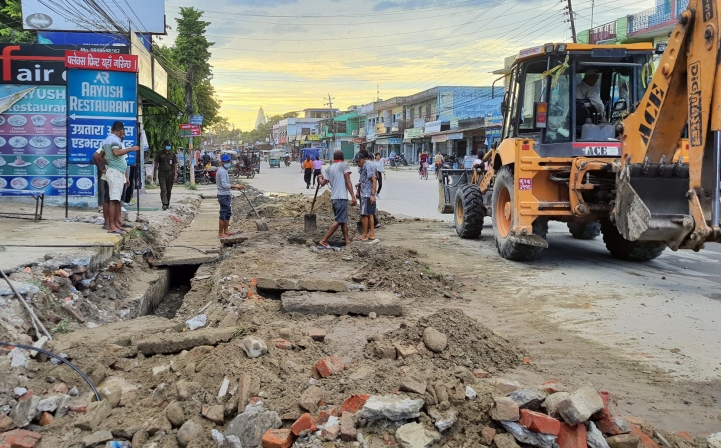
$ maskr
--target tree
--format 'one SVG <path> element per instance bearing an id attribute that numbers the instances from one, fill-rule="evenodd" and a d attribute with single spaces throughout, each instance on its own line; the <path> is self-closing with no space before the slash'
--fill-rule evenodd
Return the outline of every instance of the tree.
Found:
<path id="1" fill-rule="evenodd" d="M 4 43 L 23 44 L 35 43 L 36 39 L 34 33 L 23 30 L 21 7 L 20 0 L 0 0 L 0 42 Z"/>
<path id="2" fill-rule="evenodd" d="M 176 19 L 178 36 L 175 45 L 176 60 L 184 67 L 186 76 L 185 89 L 186 99 L 185 110 L 188 115 L 195 113 L 198 98 L 193 95 L 193 90 L 197 88 L 203 90 L 207 94 L 210 87 L 210 80 L 212 72 L 209 62 L 211 55 L 209 49 L 215 43 L 207 41 L 205 34 L 210 22 L 202 21 L 203 12 L 191 7 L 180 7 L 180 17 Z M 203 98 L 214 102 L 212 96 Z M 212 104 L 203 104 L 207 108 L 212 108 Z"/>

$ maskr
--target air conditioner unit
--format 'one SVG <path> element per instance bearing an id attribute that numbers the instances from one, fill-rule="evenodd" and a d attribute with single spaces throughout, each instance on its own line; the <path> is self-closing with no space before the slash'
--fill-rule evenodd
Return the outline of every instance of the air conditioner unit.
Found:
<path id="1" fill-rule="evenodd" d="M 352 136 L 358 136 L 358 130 L 353 130 L 351 133 Z"/>

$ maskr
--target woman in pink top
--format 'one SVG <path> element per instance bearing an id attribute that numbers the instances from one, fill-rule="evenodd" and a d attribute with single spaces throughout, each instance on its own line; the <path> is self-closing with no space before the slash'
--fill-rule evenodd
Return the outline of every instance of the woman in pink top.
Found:
<path id="1" fill-rule="evenodd" d="M 324 163 L 323 161 L 319 159 L 319 156 L 316 156 L 315 160 L 313 160 L 313 172 L 312 183 L 314 187 L 316 184 L 316 180 L 317 176 L 321 174 L 321 170 Z"/>

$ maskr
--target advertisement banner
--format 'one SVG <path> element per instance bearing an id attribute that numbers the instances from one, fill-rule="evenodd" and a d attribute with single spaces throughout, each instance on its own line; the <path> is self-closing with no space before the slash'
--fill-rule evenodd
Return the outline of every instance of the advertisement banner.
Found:
<path id="1" fill-rule="evenodd" d="M 409 139 L 420 138 L 423 136 L 424 129 L 421 127 L 417 127 L 419 128 L 414 128 L 406 129 L 404 132 L 404 139 L 409 140 Z"/>
<path id="2" fill-rule="evenodd" d="M 429 122 L 425 123 L 424 128 L 425 133 L 427 134 L 441 132 L 441 121 L 432 121 L 434 122 Z"/>
<path id="3" fill-rule="evenodd" d="M 48 196 L 65 195 L 66 155 L 67 146 L 66 131 L 66 86 L 44 86 L 10 85 L 0 85 L 0 189 L 16 190 L 18 194 L 23 191 L 42 191 Z M 75 167 L 69 172 L 73 195 L 95 195 L 94 183 L 95 166 Z M 13 192 L 4 192 L 0 195 L 13 195 Z"/>
<path id="4" fill-rule="evenodd" d="M 38 31 L 37 35 L 39 44 L 69 45 L 83 47 L 87 46 L 124 47 L 130 47 L 128 39 L 121 35 L 84 32 L 66 32 L 44 31 Z M 151 35 L 147 34 L 138 36 L 147 50 L 151 51 Z M 90 51 L 81 48 L 80 51 Z"/>
<path id="5" fill-rule="evenodd" d="M 118 72 L 72 69 L 68 69 L 68 147 L 70 163 L 92 163 L 92 155 L 100 146 L 110 132 L 113 122 L 122 121 L 125 126 L 125 137 L 123 143 L 126 148 L 136 145 L 137 137 L 136 127 L 137 115 L 137 74 L 128 72 Z M 130 152 L 127 160 L 129 165 L 135 164 L 136 152 Z"/>
<path id="6" fill-rule="evenodd" d="M 72 68 L 94 70 L 108 70 L 138 73 L 138 56 L 107 53 L 98 53 L 75 51 L 67 50 L 65 56 L 65 62 L 66 68 Z"/>

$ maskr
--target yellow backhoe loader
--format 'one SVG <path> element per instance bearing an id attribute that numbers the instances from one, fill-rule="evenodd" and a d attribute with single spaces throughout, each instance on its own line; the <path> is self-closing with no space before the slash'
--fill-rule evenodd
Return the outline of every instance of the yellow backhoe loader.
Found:
<path id="1" fill-rule="evenodd" d="M 690 0 L 687 10 L 681 14 L 656 69 L 651 61 L 655 48 L 650 44 L 606 45 L 550 44 L 522 51 L 510 69 L 502 109 L 504 117 L 502 140 L 485 155 L 490 167 L 477 182 L 456 186 L 454 206 L 455 229 L 462 238 L 479 237 L 484 216 L 491 215 L 496 246 L 501 257 L 513 260 L 528 260 L 548 246 L 546 236 L 549 220 L 566 222 L 574 238 L 594 238 L 602 233 L 606 247 L 615 258 L 644 262 L 658 257 L 667 248 L 700 250 L 706 242 L 720 242 L 719 212 L 720 198 L 721 117 L 720 28 L 721 0 Z"/>

